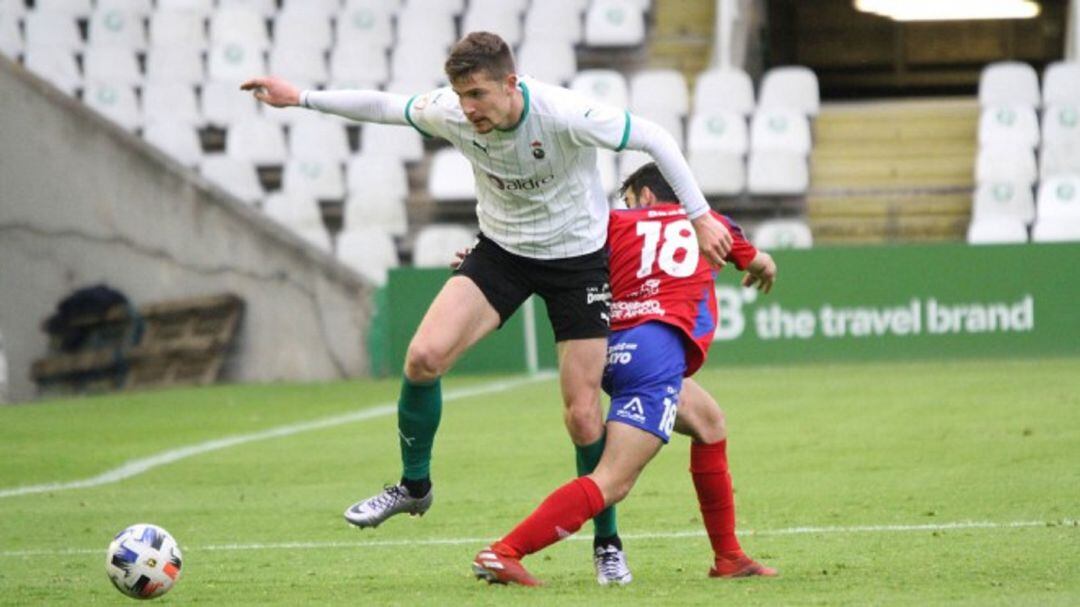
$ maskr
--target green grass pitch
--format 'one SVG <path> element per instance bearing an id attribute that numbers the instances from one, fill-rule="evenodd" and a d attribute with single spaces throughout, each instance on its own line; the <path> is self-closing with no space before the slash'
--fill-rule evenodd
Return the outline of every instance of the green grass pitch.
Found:
<path id="1" fill-rule="evenodd" d="M 397 381 L 370 381 L 312 385 L 233 386 L 58 401 L 0 409 L 0 605 L 128 604 L 104 576 L 104 550 L 114 533 L 135 522 L 155 522 L 172 532 L 184 550 L 183 578 L 159 604 L 402 605 L 468 604 L 859 605 L 875 604 L 1080 605 L 1080 359 L 750 367 L 703 371 L 697 378 L 718 397 L 728 414 L 739 526 L 746 551 L 781 570 L 779 579 L 707 580 L 710 558 L 688 473 L 688 440 L 678 436 L 654 461 L 618 514 L 635 580 L 626 588 L 601 588 L 594 582 L 589 547 L 591 527 L 525 562 L 547 584 L 544 588 L 489 587 L 469 575 L 470 557 L 524 516 L 550 491 L 570 478 L 574 467 L 555 380 L 452 376 L 443 382 L 448 395 L 434 457 L 435 505 L 425 518 L 395 517 L 374 532 L 351 529 L 340 516 L 346 505 L 397 479 L 399 460 L 393 410 Z M 132 461 L 150 466 L 124 478 L 102 476 Z M 66 488 L 64 483 L 97 478 L 88 487 Z"/>

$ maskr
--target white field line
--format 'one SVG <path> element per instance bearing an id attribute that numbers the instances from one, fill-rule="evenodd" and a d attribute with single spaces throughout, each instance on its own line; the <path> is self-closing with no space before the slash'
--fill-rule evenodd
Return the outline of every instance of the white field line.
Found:
<path id="1" fill-rule="evenodd" d="M 158 467 L 166 465 L 194 456 L 258 441 L 289 436 L 305 432 L 324 429 L 386 416 L 397 413 L 397 402 L 381 404 L 358 411 L 294 424 L 280 426 L 255 433 L 235 435 L 169 450 L 144 458 L 136 459 L 96 476 L 79 480 L 0 489 L 0 498 L 75 489 L 89 488 L 119 482 Z M 479 386 L 450 391 L 442 396 L 445 402 L 508 390 L 530 383 L 555 378 L 554 373 L 546 372 L 515 379 L 484 384 Z"/>
<path id="2" fill-rule="evenodd" d="M 1057 521 L 1015 521 L 1009 522 L 965 521 L 935 524 L 908 524 L 841 526 L 810 526 L 763 530 L 739 531 L 740 536 L 832 535 L 854 533 L 875 533 L 965 530 L 999 530 L 1033 528 L 1054 528 L 1065 527 L 1080 528 L 1080 519 L 1065 519 Z M 295 550 L 315 550 L 343 548 L 411 547 L 454 545 L 472 545 L 481 546 L 491 542 L 492 537 L 482 538 L 441 538 L 402 540 L 295 542 L 233 544 L 216 544 L 201 546 L 182 546 L 182 550 L 188 552 Z M 62 556 L 69 555 L 102 554 L 105 548 L 75 548 L 62 550 L 26 550 L 0 551 L 0 557 Z M 701 537 L 706 537 L 702 530 L 672 531 L 620 535 L 624 540 L 662 540 Z M 569 537 L 570 541 L 592 541 L 592 536 L 586 534 Z"/>

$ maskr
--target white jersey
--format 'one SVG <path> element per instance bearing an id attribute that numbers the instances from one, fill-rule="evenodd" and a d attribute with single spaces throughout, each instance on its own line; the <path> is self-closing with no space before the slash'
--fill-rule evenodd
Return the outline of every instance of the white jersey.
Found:
<path id="1" fill-rule="evenodd" d="M 471 162 L 476 183 L 478 220 L 482 232 L 501 247 L 520 256 L 541 259 L 558 259 L 591 253 L 604 247 L 607 234 L 609 204 L 597 168 L 596 147 L 619 151 L 626 147 L 630 133 L 630 115 L 627 111 L 593 102 L 566 89 L 522 77 L 518 83 L 525 103 L 520 121 L 513 128 L 478 134 L 465 116 L 455 92 L 448 87 L 412 97 L 405 108 L 405 119 L 425 136 L 441 136 L 460 150 Z"/>

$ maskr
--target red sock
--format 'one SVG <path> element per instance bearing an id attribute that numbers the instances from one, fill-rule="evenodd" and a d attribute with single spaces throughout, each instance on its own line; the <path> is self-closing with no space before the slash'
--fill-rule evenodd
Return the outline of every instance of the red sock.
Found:
<path id="1" fill-rule="evenodd" d="M 726 452 L 726 439 L 712 444 L 692 444 L 690 470 L 697 493 L 705 527 L 715 554 L 718 558 L 723 554 L 740 553 L 741 549 L 735 534 L 735 513 L 732 483 L 728 468 Z"/>
<path id="2" fill-rule="evenodd" d="M 564 485 L 549 495 L 532 514 L 522 521 L 506 536 L 491 548 L 497 552 L 516 559 L 538 551 L 578 531 L 584 523 L 604 509 L 604 501 L 601 491 L 594 481 L 587 477 L 580 477 Z"/>

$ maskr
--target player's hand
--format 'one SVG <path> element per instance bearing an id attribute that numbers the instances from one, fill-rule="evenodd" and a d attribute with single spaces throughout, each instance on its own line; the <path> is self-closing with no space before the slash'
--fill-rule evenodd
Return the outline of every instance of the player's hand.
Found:
<path id="1" fill-rule="evenodd" d="M 748 288 L 755 287 L 764 293 L 769 293 L 776 279 L 777 267 L 774 261 L 770 255 L 764 252 L 759 252 L 752 262 L 747 266 L 747 273 L 742 280 L 742 285 Z"/>
<path id="2" fill-rule="evenodd" d="M 252 91 L 256 99 L 277 108 L 296 106 L 300 104 L 300 90 L 290 83 L 280 78 L 271 76 L 250 79 L 241 84 L 240 89 L 246 91 Z"/>
<path id="3" fill-rule="evenodd" d="M 455 258 L 450 264 L 450 269 L 456 270 L 460 267 L 464 260 L 467 255 L 471 252 L 472 248 L 465 248 L 455 252 Z"/>
<path id="4" fill-rule="evenodd" d="M 726 265 L 725 259 L 732 247 L 732 237 L 726 226 L 710 213 L 705 213 L 692 221 L 700 249 L 710 265 L 718 270 Z"/>

